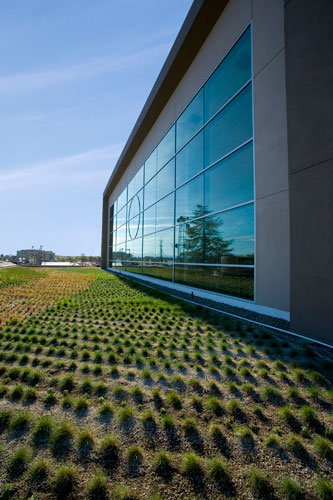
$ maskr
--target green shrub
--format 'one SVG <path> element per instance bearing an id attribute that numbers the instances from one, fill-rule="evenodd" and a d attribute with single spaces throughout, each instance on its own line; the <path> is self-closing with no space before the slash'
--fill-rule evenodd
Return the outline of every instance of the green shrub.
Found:
<path id="1" fill-rule="evenodd" d="M 13 477 L 17 477 L 21 475 L 25 469 L 29 461 L 31 456 L 31 452 L 29 448 L 25 447 L 21 447 L 15 451 L 11 457 L 8 462 L 8 470 L 9 474 Z"/>
<path id="2" fill-rule="evenodd" d="M 280 445 L 280 441 L 279 437 L 275 434 L 271 434 L 266 438 L 265 442 L 265 446 L 269 448 L 275 448 L 279 446 Z"/>
<path id="3" fill-rule="evenodd" d="M 216 396 L 212 396 L 208 397 L 205 403 L 205 407 L 207 411 L 215 415 L 215 416 L 219 416 L 223 414 L 223 408 L 219 400 Z"/>
<path id="4" fill-rule="evenodd" d="M 319 437 L 320 438 L 315 439 L 314 444 L 315 449 L 317 453 L 320 457 L 330 461 L 333 462 L 333 449 L 330 444 L 329 441 L 323 438 Z"/>
<path id="5" fill-rule="evenodd" d="M 185 454 L 182 460 L 182 472 L 187 475 L 194 479 L 194 478 L 202 475 L 202 471 L 200 458 L 195 453 L 191 452 Z"/>
<path id="6" fill-rule="evenodd" d="M 47 416 L 42 416 L 36 423 L 33 429 L 33 440 L 36 445 L 47 442 L 49 439 L 51 435 L 52 431 L 53 423 L 51 418 Z"/>
<path id="7" fill-rule="evenodd" d="M 220 458 L 216 457 L 210 460 L 208 464 L 207 472 L 209 477 L 214 481 L 220 485 L 226 487 L 230 481 L 227 465 L 220 459 Z"/>
<path id="8" fill-rule="evenodd" d="M 282 492 L 286 500 L 303 500 L 305 495 L 304 496 L 304 492 L 302 488 L 298 483 L 293 480 L 289 478 L 286 478 L 282 480 L 280 484 Z"/>
<path id="9" fill-rule="evenodd" d="M 55 475 L 54 479 L 52 483 L 52 489 L 54 493 L 58 496 L 68 496 L 73 490 L 75 486 L 77 473 L 76 468 L 72 465 L 61 465 L 58 469 Z"/>
<path id="10" fill-rule="evenodd" d="M 108 402 L 104 402 L 99 409 L 99 415 L 100 417 L 109 418 L 112 416 L 113 412 L 113 406 Z"/>
<path id="11" fill-rule="evenodd" d="M 126 485 L 120 484 L 115 487 L 113 492 L 113 496 L 114 500 L 133 500 L 136 498 L 135 497 L 130 488 Z"/>
<path id="12" fill-rule="evenodd" d="M 175 392 L 169 392 L 168 394 L 167 392 L 166 399 L 167 403 L 173 407 L 173 408 L 178 410 L 181 409 L 182 405 L 182 400 L 180 396 Z"/>
<path id="13" fill-rule="evenodd" d="M 29 473 L 28 473 L 31 480 L 32 481 L 36 483 L 40 483 L 46 480 L 49 474 L 50 468 L 49 463 L 46 459 L 42 459 L 35 462 L 30 466 Z"/>
<path id="14" fill-rule="evenodd" d="M 106 500 L 108 497 L 108 492 L 107 477 L 100 472 L 91 478 L 87 486 L 86 491 L 87 497 L 91 500 Z"/>
<path id="15" fill-rule="evenodd" d="M 246 474 L 249 486 L 253 494 L 258 498 L 265 499 L 270 496 L 272 491 L 272 487 L 271 482 L 269 478 L 265 473 L 261 471 L 256 468 L 250 468 Z"/>
<path id="16" fill-rule="evenodd" d="M 71 424 L 66 422 L 63 422 L 58 424 L 56 428 L 53 431 L 51 438 L 52 450 L 54 454 L 58 455 L 66 452 L 72 444 L 74 436 L 74 430 Z"/>
<path id="17" fill-rule="evenodd" d="M 287 449 L 297 457 L 303 460 L 307 458 L 308 454 L 308 453 L 302 442 L 298 437 L 294 435 L 290 435 L 286 440 L 286 445 Z"/>
<path id="18" fill-rule="evenodd" d="M 152 461 L 153 468 L 158 475 L 164 476 L 168 475 L 172 469 L 170 455 L 166 452 L 162 451 L 157 453 L 156 453 L 154 457 L 153 458 L 153 463 Z"/>
<path id="19" fill-rule="evenodd" d="M 316 413 L 315 410 L 308 405 L 303 405 L 300 411 L 301 415 L 301 416 L 305 423 L 310 427 L 315 428 L 319 427 L 320 424 Z"/>
<path id="20" fill-rule="evenodd" d="M 318 478 L 316 486 L 316 490 L 318 494 L 319 497 L 323 500 L 333 500 L 333 483 L 326 480 L 322 478 Z"/>
<path id="21" fill-rule="evenodd" d="M 143 453 L 142 448 L 136 445 L 132 445 L 127 449 L 126 456 L 129 463 L 132 462 L 141 462 L 143 458 Z"/>
<path id="22" fill-rule="evenodd" d="M 10 423 L 12 416 L 12 414 L 10 410 L 1 410 L 0 413 L 0 429 L 2 430 L 8 427 Z"/>
<path id="23" fill-rule="evenodd" d="M 31 420 L 30 414 L 26 412 L 17 412 L 13 417 L 10 422 L 10 426 L 9 427 L 11 432 L 20 432 L 24 431 L 29 427 Z"/>
<path id="24" fill-rule="evenodd" d="M 101 441 L 100 448 L 100 454 L 101 460 L 103 464 L 108 466 L 114 464 L 115 464 L 119 461 L 120 451 L 119 443 L 117 438 L 113 436 L 107 436 Z"/>
<path id="25" fill-rule="evenodd" d="M 94 446 L 94 438 L 92 433 L 87 429 L 83 429 L 80 433 L 78 437 L 78 448 L 80 453 L 87 453 L 91 451 L 89 450 L 92 450 Z"/>

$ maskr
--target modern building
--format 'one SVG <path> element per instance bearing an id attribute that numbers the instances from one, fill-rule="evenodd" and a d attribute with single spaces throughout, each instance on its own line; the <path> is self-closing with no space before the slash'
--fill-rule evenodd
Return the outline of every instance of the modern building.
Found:
<path id="1" fill-rule="evenodd" d="M 323 0 L 195 0 L 107 184 L 103 198 L 102 267 L 157 284 L 290 322 L 290 330 L 333 345 L 333 221 L 333 101 L 332 97 L 333 81 L 333 1 Z"/>
<path id="2" fill-rule="evenodd" d="M 57 259 L 54 252 L 45 250 L 32 248 L 33 249 L 22 250 L 18 250 L 17 253 L 16 262 L 25 264 L 34 265 L 40 265 L 44 262 L 48 261 L 53 262 Z"/>

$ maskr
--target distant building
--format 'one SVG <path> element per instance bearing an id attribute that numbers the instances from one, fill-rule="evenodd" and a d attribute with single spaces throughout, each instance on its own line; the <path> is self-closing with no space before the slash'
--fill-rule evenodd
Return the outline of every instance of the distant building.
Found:
<path id="1" fill-rule="evenodd" d="M 38 249 L 27 249 L 25 250 L 18 250 L 16 259 L 18 263 L 33 265 L 40 265 L 44 262 L 56 262 L 56 257 L 55 252 Z"/>
<path id="2" fill-rule="evenodd" d="M 57 262 L 49 261 L 44 261 L 40 264 L 44 267 L 75 267 L 79 266 L 79 264 L 74 262 L 64 261 L 55 261 Z"/>

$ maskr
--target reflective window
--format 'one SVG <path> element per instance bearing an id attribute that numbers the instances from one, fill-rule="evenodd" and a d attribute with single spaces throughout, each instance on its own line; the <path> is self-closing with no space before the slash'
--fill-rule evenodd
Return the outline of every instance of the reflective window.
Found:
<path id="1" fill-rule="evenodd" d="M 155 175 L 157 168 L 157 148 L 156 148 L 145 162 L 145 183 L 147 183 L 152 176 Z"/>
<path id="2" fill-rule="evenodd" d="M 204 197 L 203 182 L 204 178 L 203 173 L 183 186 L 176 190 L 176 223 L 184 222 L 184 221 L 200 216 L 201 208 L 204 203 Z"/>
<path id="3" fill-rule="evenodd" d="M 128 200 L 130 200 L 143 186 L 143 167 L 140 168 L 140 169 L 133 178 L 128 185 Z"/>
<path id="4" fill-rule="evenodd" d="M 242 36 L 157 146 L 109 210 L 109 266 L 116 269 L 150 276 L 247 299 L 253 300 L 254 266 L 254 190 L 252 122 L 251 55 L 250 28 Z"/>
<path id="5" fill-rule="evenodd" d="M 174 159 L 173 159 L 159 171 L 156 177 L 156 199 L 158 200 L 160 199 L 169 193 L 174 189 L 175 163 Z"/>
<path id="6" fill-rule="evenodd" d="M 248 268 L 213 266 L 198 266 L 177 264 L 175 267 L 175 281 L 182 284 L 191 285 L 196 287 L 234 296 L 246 299 L 253 299 L 254 293 L 254 268 Z"/>
<path id="7" fill-rule="evenodd" d="M 178 150 L 203 126 L 203 90 L 201 90 L 195 97 L 188 106 L 182 114 L 178 119 L 176 123 L 176 149 Z"/>
<path id="8" fill-rule="evenodd" d="M 172 265 L 171 264 L 163 263 L 150 263 L 148 264 L 144 263 L 143 268 L 143 274 L 156 278 L 165 280 L 172 281 L 173 273 Z"/>
<path id="9" fill-rule="evenodd" d="M 118 212 L 127 202 L 127 186 L 118 198 Z"/>
<path id="10" fill-rule="evenodd" d="M 144 205 L 145 209 L 147 208 L 156 202 L 157 196 L 157 183 L 156 185 L 157 176 L 155 176 L 145 185 L 144 190 Z"/>
<path id="11" fill-rule="evenodd" d="M 127 242 L 126 253 L 126 257 L 127 261 L 140 261 L 141 263 L 142 257 L 142 238 L 138 238 Z"/>
<path id="12" fill-rule="evenodd" d="M 142 226 L 141 222 L 142 218 L 142 214 L 139 214 L 139 215 L 130 220 L 127 224 L 128 233 L 127 237 L 127 241 L 130 240 L 137 238 L 142 236 Z"/>
<path id="13" fill-rule="evenodd" d="M 245 206 L 224 212 L 214 216 L 209 216 L 202 220 L 203 231 L 202 250 L 202 263 L 227 264 L 254 264 L 254 222 L 253 203 Z"/>
<path id="14" fill-rule="evenodd" d="M 179 225 L 175 229 L 175 262 L 186 262 L 203 263 L 203 220 L 198 220 Z"/>
<path id="15" fill-rule="evenodd" d="M 248 201 L 252 201 L 254 196 L 253 187 L 253 159 L 252 142 L 234 153 L 208 170 L 204 172 L 205 182 L 205 204 L 208 212 L 216 212 Z"/>
<path id="16" fill-rule="evenodd" d="M 155 233 L 148 236 L 145 235 L 143 239 L 143 260 L 148 261 L 155 261 L 156 259 L 156 233 Z"/>
<path id="17" fill-rule="evenodd" d="M 117 229 L 117 244 L 122 243 L 126 241 L 126 224 Z"/>
<path id="18" fill-rule="evenodd" d="M 177 154 L 176 159 L 176 186 L 181 185 L 203 169 L 204 162 L 203 153 L 203 132 L 201 132 L 196 136 Z"/>
<path id="19" fill-rule="evenodd" d="M 205 98 L 204 106 L 205 110 L 205 121 L 212 117 L 247 81 L 251 78 L 251 38 L 250 29 L 247 29 L 240 39 L 205 84 L 205 90 L 204 94 Z"/>
<path id="20" fill-rule="evenodd" d="M 128 204 L 128 219 L 130 219 L 137 215 L 142 211 L 143 207 L 143 190 L 141 190 L 135 195 L 131 199 Z"/>
<path id="21" fill-rule="evenodd" d="M 173 228 L 167 230 L 158 232 L 148 236 L 144 236 L 143 249 L 143 260 L 148 261 L 162 262 L 166 261 L 173 260 L 173 237 L 174 232 Z"/>
<path id="22" fill-rule="evenodd" d="M 117 225 L 118 227 L 124 225 L 122 224 L 126 223 L 126 215 L 127 207 L 125 206 L 118 212 L 117 217 Z"/>
<path id="23" fill-rule="evenodd" d="M 156 231 L 156 205 L 153 205 L 153 206 L 146 210 L 145 211 L 143 215 L 144 217 L 144 233 L 145 235 Z"/>
<path id="24" fill-rule="evenodd" d="M 173 156 L 175 153 L 175 127 L 174 124 L 159 144 L 157 150 L 158 148 L 157 157 L 157 170 L 161 169 Z"/>
<path id="25" fill-rule="evenodd" d="M 209 123 L 205 129 L 205 166 L 208 166 L 252 137 L 252 106 L 251 85 L 248 85 L 234 100 L 215 117 L 213 121 Z"/>
<path id="26" fill-rule="evenodd" d="M 174 222 L 174 193 L 170 194 L 157 203 L 156 208 L 156 231 L 168 228 L 168 227 L 173 226 Z"/>

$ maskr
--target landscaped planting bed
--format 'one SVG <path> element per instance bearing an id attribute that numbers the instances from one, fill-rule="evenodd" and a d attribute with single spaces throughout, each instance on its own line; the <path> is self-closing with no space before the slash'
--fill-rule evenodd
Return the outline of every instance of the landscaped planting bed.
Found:
<path id="1" fill-rule="evenodd" d="M 20 280 L 9 277 L 14 270 L 6 270 L 6 285 L 0 287 L 0 409 L 0 498 L 27 498 L 42 499 L 59 497 L 94 499 L 217 499 L 222 498 L 333 499 L 333 362 L 330 350 L 287 336 L 282 336 L 173 299 L 97 269 L 20 271 Z"/>

